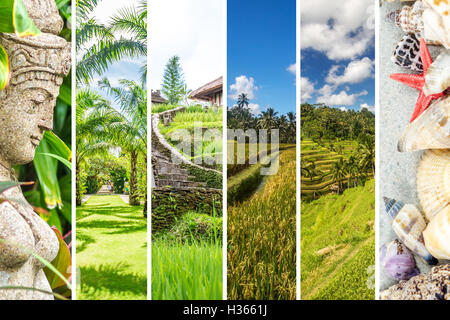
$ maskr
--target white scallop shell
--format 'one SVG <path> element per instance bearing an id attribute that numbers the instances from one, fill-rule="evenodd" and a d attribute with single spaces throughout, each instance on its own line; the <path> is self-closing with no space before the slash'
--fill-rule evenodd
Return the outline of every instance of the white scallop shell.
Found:
<path id="1" fill-rule="evenodd" d="M 438 42 L 444 46 L 448 49 L 450 49 L 450 15 L 449 17 L 450 6 L 448 0 L 422 0 L 427 6 L 423 12 L 422 19 L 424 27 L 424 31 L 423 34 L 425 39 L 433 41 Z"/>
<path id="2" fill-rule="evenodd" d="M 450 260 L 450 205 L 449 205 L 438 213 L 430 222 L 425 230 L 423 234 L 425 245 L 428 250 L 435 258 L 439 259 Z"/>
<path id="3" fill-rule="evenodd" d="M 444 50 L 431 65 L 427 71 L 425 78 L 424 94 L 429 95 L 440 93 L 446 90 L 450 85 L 450 50 Z"/>
<path id="4" fill-rule="evenodd" d="M 417 173 L 417 192 L 420 204 L 428 221 L 432 221 L 434 216 L 444 208 L 450 205 L 450 149 L 435 149 L 425 151 L 419 163 Z"/>
<path id="5" fill-rule="evenodd" d="M 398 143 L 398 151 L 403 152 L 408 152 L 427 149 L 446 149 L 450 148 L 450 96 L 434 102 L 418 117 L 408 125 Z"/>

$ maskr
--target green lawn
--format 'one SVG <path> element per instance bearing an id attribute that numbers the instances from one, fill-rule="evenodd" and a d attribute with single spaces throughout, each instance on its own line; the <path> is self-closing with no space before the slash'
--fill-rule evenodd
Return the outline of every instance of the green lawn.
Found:
<path id="1" fill-rule="evenodd" d="M 77 238 L 76 258 L 80 283 L 77 289 L 77 300 L 147 300 L 147 221 L 143 216 L 141 207 L 133 207 L 123 202 L 120 196 L 93 196 L 84 205 L 77 207 L 76 240 Z"/>

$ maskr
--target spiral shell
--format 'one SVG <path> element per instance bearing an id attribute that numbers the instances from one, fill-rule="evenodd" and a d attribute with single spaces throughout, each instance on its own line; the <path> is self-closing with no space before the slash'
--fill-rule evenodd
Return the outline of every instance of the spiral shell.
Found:
<path id="1" fill-rule="evenodd" d="M 440 93 L 446 90 L 450 85 L 450 50 L 444 50 L 431 65 L 427 71 L 425 77 L 425 84 L 423 90 L 426 95 L 430 95 Z"/>
<path id="2" fill-rule="evenodd" d="M 415 206 L 408 204 L 405 205 L 403 202 L 394 200 L 395 199 L 384 198 L 387 214 L 393 219 L 392 224 L 392 228 L 404 245 L 413 252 L 425 260 L 425 262 L 431 265 L 437 264 L 437 260 L 428 252 L 424 244 L 422 233 L 426 227 L 426 222 L 422 215 Z"/>
<path id="3" fill-rule="evenodd" d="M 450 260 L 450 205 L 449 205 L 438 213 L 430 222 L 427 227 L 423 233 L 424 242 L 426 247 L 431 254 L 435 257 L 439 259 Z"/>
<path id="4" fill-rule="evenodd" d="M 408 125 L 398 143 L 398 151 L 403 152 L 408 152 L 427 149 L 446 149 L 450 148 L 450 96 L 434 102 L 418 117 Z"/>
<path id="5" fill-rule="evenodd" d="M 405 35 L 397 45 L 393 53 L 391 60 L 396 64 L 400 66 L 414 71 L 423 72 L 423 66 L 422 61 L 420 55 L 420 45 L 419 41 L 413 33 L 409 35 Z"/>
<path id="6" fill-rule="evenodd" d="M 401 10 L 398 10 L 390 14 L 390 18 L 393 19 L 397 26 L 401 28 L 405 33 L 412 34 L 422 35 L 424 28 L 422 17 L 424 9 L 424 5 L 421 1 L 417 1 L 411 6 L 403 6 Z"/>
<path id="7" fill-rule="evenodd" d="M 417 169 L 417 193 L 421 207 L 428 221 L 432 221 L 434 216 L 444 208 L 450 205 L 450 149 L 437 149 L 433 150 L 426 150 L 422 156 Z"/>

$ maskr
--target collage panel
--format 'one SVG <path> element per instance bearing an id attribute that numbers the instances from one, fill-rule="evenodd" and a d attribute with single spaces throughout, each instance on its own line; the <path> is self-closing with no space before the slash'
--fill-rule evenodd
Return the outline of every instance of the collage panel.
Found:
<path id="1" fill-rule="evenodd" d="M 55 0 L 46 0 L 38 2 L 24 1 L 2 1 L 0 11 L 0 199 L 0 300 L 70 300 L 72 296 L 71 288 L 72 242 L 71 143 L 72 135 L 71 128 L 72 114 L 71 85 L 71 1 L 56 5 Z"/>
<path id="2" fill-rule="evenodd" d="M 223 1 L 198 0 L 190 1 L 178 0 L 152 1 L 150 18 L 151 104 L 151 185 L 152 195 L 151 236 L 152 300 L 222 300 L 223 296 L 223 162 L 223 114 L 224 110 L 223 85 L 223 73 L 225 69 L 225 9 Z"/>
<path id="3" fill-rule="evenodd" d="M 301 299 L 306 300 L 375 300 L 375 45 L 374 4 L 372 0 L 356 1 L 314 1 L 300 0 L 301 20 L 300 28 L 301 68 L 300 90 L 301 94 L 300 120 L 301 130 L 301 168 L 300 172 L 301 184 Z"/>
<path id="4" fill-rule="evenodd" d="M 450 175 L 450 100 L 448 93 L 450 71 L 449 46 L 450 23 L 448 15 L 449 5 L 447 1 L 425 1 L 380 3 L 380 54 L 379 58 L 380 104 L 380 191 L 379 197 L 380 227 L 380 300 L 439 300 L 448 299 L 450 247 L 450 191 L 448 182 Z"/>
<path id="5" fill-rule="evenodd" d="M 76 178 L 76 238 L 77 300 L 147 300 L 147 295 L 147 93 L 147 1 L 129 1 L 125 4 L 121 2 L 79 0 L 77 8 L 76 35 Z"/>
<path id="6" fill-rule="evenodd" d="M 227 0 L 227 76 L 228 80 L 227 137 L 227 244 L 228 251 L 227 266 L 227 298 L 231 300 L 295 300 L 297 291 L 296 284 L 296 36 L 296 0 L 270 1 L 249 1 Z M 247 23 L 250 12 L 252 17 L 252 23 Z"/>

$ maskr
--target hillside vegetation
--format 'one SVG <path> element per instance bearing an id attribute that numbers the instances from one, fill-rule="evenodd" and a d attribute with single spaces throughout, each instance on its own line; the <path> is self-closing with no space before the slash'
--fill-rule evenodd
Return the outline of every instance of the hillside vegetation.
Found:
<path id="1" fill-rule="evenodd" d="M 301 285 L 302 299 L 374 299 L 373 276 L 375 261 L 375 233 L 374 229 L 375 209 L 375 184 L 373 178 L 363 186 L 347 189 L 342 195 L 335 195 L 329 194 L 311 202 L 302 202 L 301 209 L 301 250 L 302 254 L 301 265 Z"/>

